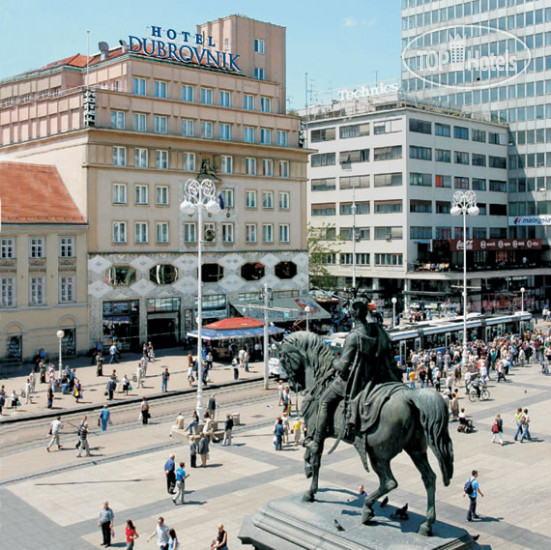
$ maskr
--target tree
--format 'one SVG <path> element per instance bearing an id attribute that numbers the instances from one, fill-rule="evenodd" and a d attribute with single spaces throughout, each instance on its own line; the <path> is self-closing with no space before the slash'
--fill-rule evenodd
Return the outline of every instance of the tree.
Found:
<path id="1" fill-rule="evenodd" d="M 331 246 L 332 240 L 328 240 L 328 232 L 334 234 L 333 240 L 341 240 L 336 235 L 335 227 L 326 223 L 320 226 L 314 226 L 308 225 L 307 230 L 307 245 L 309 253 L 309 265 L 310 287 L 315 287 L 324 290 L 333 290 L 337 285 L 338 280 L 336 276 L 331 274 L 327 268 L 330 263 L 331 256 L 335 256 L 339 251 L 336 247 Z"/>

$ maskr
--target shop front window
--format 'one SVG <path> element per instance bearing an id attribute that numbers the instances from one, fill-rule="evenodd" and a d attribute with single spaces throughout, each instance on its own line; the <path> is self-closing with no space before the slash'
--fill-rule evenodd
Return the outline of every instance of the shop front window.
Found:
<path id="1" fill-rule="evenodd" d="M 128 266 L 113 266 L 106 271 L 105 278 L 106 283 L 112 286 L 128 286 L 134 283 L 136 279 L 136 273 L 134 269 Z"/>

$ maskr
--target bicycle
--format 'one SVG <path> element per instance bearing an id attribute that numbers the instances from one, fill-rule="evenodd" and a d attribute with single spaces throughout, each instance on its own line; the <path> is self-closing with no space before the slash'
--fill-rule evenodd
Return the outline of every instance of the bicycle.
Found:
<path id="1" fill-rule="evenodd" d="M 480 397 L 478 394 L 476 390 L 477 389 L 471 389 L 468 395 L 470 403 L 471 402 L 473 402 L 477 400 L 488 400 L 490 397 L 490 393 L 488 389 L 484 388 L 480 390 Z"/>

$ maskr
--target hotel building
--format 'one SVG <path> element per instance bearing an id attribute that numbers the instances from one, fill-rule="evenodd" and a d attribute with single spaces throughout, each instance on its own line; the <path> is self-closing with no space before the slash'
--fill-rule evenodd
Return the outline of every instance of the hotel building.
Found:
<path id="1" fill-rule="evenodd" d="M 203 318 L 225 317 L 244 303 L 256 302 L 264 283 L 273 289 L 275 303 L 308 295 L 308 263 L 305 239 L 306 213 L 306 164 L 308 151 L 299 146 L 300 119 L 286 114 L 285 55 L 285 28 L 234 15 L 198 26 L 196 32 L 177 34 L 174 30 L 152 27 L 149 38 L 128 37 L 117 49 L 100 42 L 101 53 L 89 57 L 78 54 L 0 82 L 0 150 L 5 158 L 56 167 L 77 207 L 88 222 L 88 294 L 90 317 L 90 343 L 117 337 L 126 349 L 135 348 L 148 339 L 158 347 L 177 344 L 194 325 L 197 312 L 197 217 L 182 214 L 178 207 L 184 199 L 184 183 L 190 178 L 211 177 L 226 207 L 219 215 L 202 218 L 210 240 L 203 242 Z"/>

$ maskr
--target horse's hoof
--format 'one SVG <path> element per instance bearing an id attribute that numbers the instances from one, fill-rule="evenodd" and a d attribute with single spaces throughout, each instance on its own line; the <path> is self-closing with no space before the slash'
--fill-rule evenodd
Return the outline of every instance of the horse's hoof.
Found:
<path id="1" fill-rule="evenodd" d="M 433 536 L 432 527 L 425 523 L 422 523 L 418 531 L 418 534 L 424 536 Z"/>
<path id="2" fill-rule="evenodd" d="M 375 514 L 374 513 L 372 510 L 370 510 L 362 512 L 362 522 L 363 524 L 367 524 L 371 521 Z"/>
<path id="3" fill-rule="evenodd" d="M 314 495 L 311 493 L 305 493 L 302 498 L 302 501 L 305 502 L 313 502 L 314 500 Z"/>

